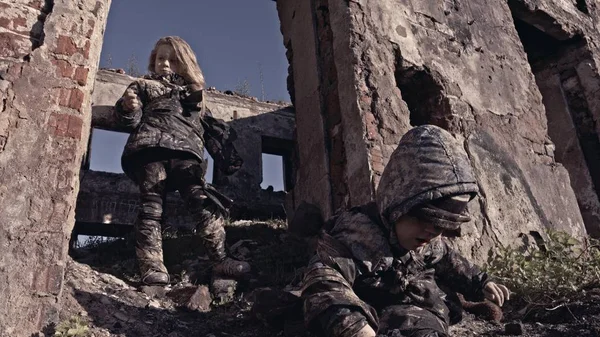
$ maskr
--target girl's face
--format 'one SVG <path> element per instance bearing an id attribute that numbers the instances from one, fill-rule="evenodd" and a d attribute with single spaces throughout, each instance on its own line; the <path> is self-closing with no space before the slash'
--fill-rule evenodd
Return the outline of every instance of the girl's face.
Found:
<path id="1" fill-rule="evenodd" d="M 426 245 L 435 238 L 441 235 L 443 231 L 442 229 L 412 216 L 404 215 L 395 223 L 395 231 L 399 244 L 404 248 L 408 250 L 413 250 Z"/>
<path id="2" fill-rule="evenodd" d="M 157 47 L 155 62 L 155 67 L 154 72 L 159 75 L 167 75 L 173 73 L 178 73 L 178 67 L 179 65 L 173 47 L 167 44 L 162 44 Z"/>

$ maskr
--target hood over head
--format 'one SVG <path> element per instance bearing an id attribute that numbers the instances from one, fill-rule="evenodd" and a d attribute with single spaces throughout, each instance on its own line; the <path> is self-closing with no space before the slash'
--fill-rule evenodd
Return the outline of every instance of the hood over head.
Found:
<path id="1" fill-rule="evenodd" d="M 471 164 L 461 143 L 445 130 L 433 125 L 422 125 L 412 129 L 403 136 L 385 168 L 379 183 L 376 194 L 376 199 L 379 211 L 387 226 L 391 226 L 402 216 L 408 213 L 445 229 L 457 229 L 461 223 L 471 220 L 465 211 L 467 203 L 477 194 L 478 188 Z"/>

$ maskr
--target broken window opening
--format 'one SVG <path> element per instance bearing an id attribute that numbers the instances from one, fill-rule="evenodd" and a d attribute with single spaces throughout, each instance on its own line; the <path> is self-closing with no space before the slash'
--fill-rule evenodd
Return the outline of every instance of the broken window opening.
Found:
<path id="1" fill-rule="evenodd" d="M 129 135 L 125 133 L 98 129 L 92 129 L 91 145 L 89 147 L 89 170 L 116 173 L 123 173 L 121 166 L 121 156 L 126 142 Z"/>
<path id="2" fill-rule="evenodd" d="M 590 105 L 598 103 L 590 100 L 593 95 L 586 96 L 586 88 L 579 76 L 578 68 L 586 64 L 593 64 L 589 50 L 584 38 L 580 36 L 564 39 L 556 38 L 562 34 L 553 30 L 554 21 L 546 22 L 537 18 L 537 23 L 535 27 L 527 22 L 523 13 L 513 10 L 515 27 L 522 43 L 542 97 L 547 119 L 548 135 L 556 147 L 552 153 L 545 153 L 551 155 L 567 169 L 588 234 L 600 238 L 600 176 L 594 172 L 600 172 L 600 141 Z M 545 32 L 540 29 L 552 31 L 554 35 Z"/>
<path id="3" fill-rule="evenodd" d="M 292 157 L 294 145 L 293 141 L 266 136 L 262 136 L 262 179 L 261 188 L 266 189 L 271 185 L 274 191 L 290 191 L 293 187 L 293 173 Z"/>
<path id="4" fill-rule="evenodd" d="M 283 157 L 279 155 L 274 155 L 270 154 L 262 153 L 262 177 L 261 188 L 267 190 L 271 189 L 274 191 L 285 191 L 284 176 L 284 170 Z"/>

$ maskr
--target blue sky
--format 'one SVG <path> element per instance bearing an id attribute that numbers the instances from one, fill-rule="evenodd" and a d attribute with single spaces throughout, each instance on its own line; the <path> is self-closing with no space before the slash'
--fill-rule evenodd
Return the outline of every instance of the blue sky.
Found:
<path id="1" fill-rule="evenodd" d="M 264 87 L 264 99 L 290 101 L 286 86 L 287 64 L 275 3 L 270 0 L 202 0 L 196 1 L 170 0 L 113 0 L 110 8 L 101 57 L 100 67 L 125 68 L 132 55 L 137 61 L 140 70 L 145 73 L 151 48 L 159 37 L 176 34 L 186 40 L 195 52 L 206 79 L 208 86 L 223 90 L 234 90 L 243 81 L 250 83 L 250 95 L 261 98 Z M 120 172 L 120 158 L 127 135 L 95 129 L 92 144 L 91 168 L 98 171 Z M 283 182 L 281 157 L 263 155 L 263 188 L 271 184 L 278 191 Z M 212 167 L 207 174 L 207 181 L 212 180 Z"/>

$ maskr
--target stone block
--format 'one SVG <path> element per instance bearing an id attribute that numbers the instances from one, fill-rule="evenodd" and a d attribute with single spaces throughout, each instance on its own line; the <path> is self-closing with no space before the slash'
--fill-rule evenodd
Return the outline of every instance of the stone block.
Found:
<path id="1" fill-rule="evenodd" d="M 31 49 L 32 45 L 31 41 L 28 37 L 8 32 L 0 32 L 0 57 L 5 57 L 18 59 L 28 54 Z"/>
<path id="2" fill-rule="evenodd" d="M 79 66 L 75 71 L 75 75 L 73 79 L 80 85 L 84 87 L 87 83 L 89 69 L 85 67 L 81 66 Z"/>

